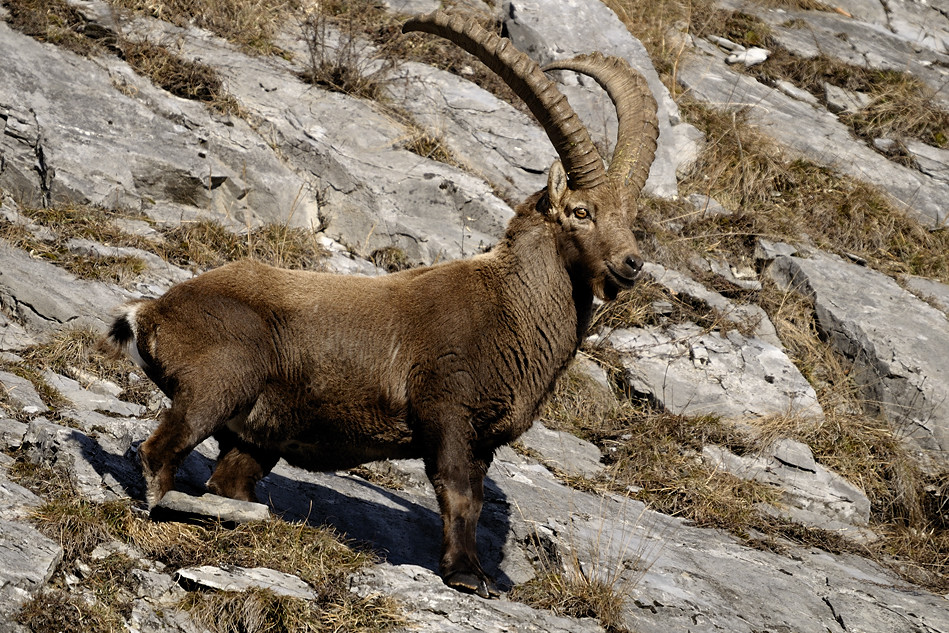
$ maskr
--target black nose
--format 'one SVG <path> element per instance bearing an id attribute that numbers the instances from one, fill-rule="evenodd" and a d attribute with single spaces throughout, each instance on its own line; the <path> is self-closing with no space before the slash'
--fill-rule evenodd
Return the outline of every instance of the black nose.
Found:
<path id="1" fill-rule="evenodd" d="M 643 266 L 643 262 L 641 258 L 631 255 L 630 255 L 625 258 L 624 263 L 631 273 L 631 277 L 637 275 L 641 270 Z"/>

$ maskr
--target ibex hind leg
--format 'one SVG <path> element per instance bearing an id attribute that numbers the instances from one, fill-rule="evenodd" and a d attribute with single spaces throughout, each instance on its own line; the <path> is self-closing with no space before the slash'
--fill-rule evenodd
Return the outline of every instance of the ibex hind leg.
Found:
<path id="1" fill-rule="evenodd" d="M 149 508 L 153 508 L 173 486 L 177 469 L 190 452 L 205 439 L 224 427 L 227 420 L 243 399 L 231 393 L 219 398 L 196 398 L 185 392 L 180 392 L 173 397 L 171 408 L 162 413 L 158 427 L 138 450 L 146 486 L 146 500 Z"/>
<path id="2" fill-rule="evenodd" d="M 228 429 L 223 429 L 213 434 L 219 444 L 220 450 L 217 464 L 213 474 L 206 484 L 209 491 L 218 495 L 245 501 L 258 501 L 255 490 L 258 481 L 267 475 L 276 464 L 279 458 L 278 454 L 258 448 L 239 439 L 238 435 Z"/>

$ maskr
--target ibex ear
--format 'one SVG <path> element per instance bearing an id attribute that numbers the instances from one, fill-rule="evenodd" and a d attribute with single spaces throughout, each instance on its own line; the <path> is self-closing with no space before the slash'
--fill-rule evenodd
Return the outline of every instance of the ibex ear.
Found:
<path id="1" fill-rule="evenodd" d="M 565 196 L 567 191 L 567 176 L 562 164 L 559 160 L 554 162 L 549 171 L 547 189 L 550 206 L 548 214 L 562 213 L 565 200 Z"/>

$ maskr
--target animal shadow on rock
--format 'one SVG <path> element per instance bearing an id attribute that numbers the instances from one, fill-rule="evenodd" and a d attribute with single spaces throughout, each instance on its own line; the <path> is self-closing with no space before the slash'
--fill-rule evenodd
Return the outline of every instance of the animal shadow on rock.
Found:
<path id="1" fill-rule="evenodd" d="M 304 521 L 314 526 L 329 525 L 356 542 L 367 545 L 382 556 L 388 563 L 396 565 L 407 564 L 418 565 L 438 574 L 442 523 L 433 494 L 429 490 L 417 495 L 393 491 L 356 477 L 347 477 L 332 473 L 315 473 L 300 471 L 302 479 L 293 479 L 273 471 L 257 484 L 258 498 L 269 505 L 273 513 L 289 521 Z M 504 556 L 503 549 L 510 527 L 510 509 L 505 493 L 489 478 L 485 478 L 485 500 L 477 534 L 478 550 L 482 553 L 485 570 L 495 578 L 500 589 L 507 590 L 514 584 L 500 568 Z"/>

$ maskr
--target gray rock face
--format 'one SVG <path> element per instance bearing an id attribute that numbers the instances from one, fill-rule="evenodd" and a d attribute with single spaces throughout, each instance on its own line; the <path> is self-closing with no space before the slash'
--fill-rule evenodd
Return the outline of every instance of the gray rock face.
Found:
<path id="1" fill-rule="evenodd" d="M 45 413 L 50 411 L 38 394 L 32 382 L 9 372 L 0 371 L 0 386 L 3 390 L 7 400 L 19 413 L 30 414 Z"/>
<path id="2" fill-rule="evenodd" d="M 853 529 L 867 525 L 870 513 L 870 503 L 865 493 L 849 482 L 815 462 L 812 453 L 806 445 L 786 439 L 780 439 L 763 455 L 737 456 L 719 447 L 706 445 L 702 456 L 708 463 L 742 478 L 758 481 L 781 489 L 785 507 L 775 509 L 776 513 L 783 515 L 801 524 L 841 533 L 859 539 L 864 537 L 863 532 Z"/>
<path id="3" fill-rule="evenodd" d="M 545 173 L 558 157 L 546 135 L 531 117 L 520 112 L 476 85 L 452 74 L 412 62 L 401 67 L 387 85 L 388 92 L 406 107 L 418 123 L 444 141 L 450 150 L 473 170 L 501 189 L 508 189 L 519 201 L 547 186 Z"/>
<path id="4" fill-rule="evenodd" d="M 269 590 L 277 595 L 309 600 L 315 599 L 318 595 L 309 585 L 297 576 L 265 568 L 248 568 L 237 566 L 220 567 L 210 566 L 193 567 L 177 570 L 175 576 L 179 583 L 209 589 L 234 592 L 241 592 L 256 588 Z"/>
<path id="5" fill-rule="evenodd" d="M 487 601 L 470 596 L 446 593 L 441 579 L 429 569 L 412 565 L 383 565 L 358 573 L 353 580 L 354 590 L 363 597 L 382 592 L 391 594 L 410 609 L 410 630 L 435 633 L 477 633 L 487 631 L 512 631 L 538 633 L 599 633 L 604 629 L 592 619 L 577 620 L 557 616 L 549 612 L 532 609 L 526 605 L 505 600 Z"/>
<path id="6" fill-rule="evenodd" d="M 42 333 L 48 332 L 65 324 L 104 329 L 109 310 L 129 296 L 114 286 L 81 280 L 49 262 L 32 258 L 24 252 L 0 242 L 0 306 L 15 314 L 29 332 Z"/>
<path id="7" fill-rule="evenodd" d="M 594 477 L 603 470 L 600 450 L 594 445 L 568 433 L 548 429 L 538 421 L 517 440 L 528 449 L 534 451 L 543 456 L 545 463 L 570 476 Z"/>
<path id="8" fill-rule="evenodd" d="M 930 306 L 899 286 L 894 280 L 870 269 L 852 264 L 830 255 L 815 253 L 807 258 L 783 256 L 777 257 L 771 272 L 777 281 L 813 297 L 820 326 L 836 349 L 854 363 L 854 377 L 863 389 L 868 403 L 877 403 L 902 435 L 926 452 L 936 463 L 945 468 L 945 452 L 949 446 L 949 319 L 946 314 Z"/>
<path id="9" fill-rule="evenodd" d="M 10 617 L 16 609 L 43 588 L 54 572 L 62 557 L 63 553 L 59 545 L 29 526 L 22 523 L 0 520 L 0 616 Z"/>
<path id="10" fill-rule="evenodd" d="M 27 457 L 33 462 L 62 468 L 71 474 L 79 492 L 92 501 L 101 502 L 129 496 L 127 490 L 136 488 L 140 479 L 139 469 L 122 456 L 109 453 L 94 440 L 78 430 L 54 424 L 41 417 L 30 423 L 27 433 L 23 440 L 23 449 Z"/>
<path id="11" fill-rule="evenodd" d="M 628 384 L 635 392 L 646 395 L 672 412 L 689 416 L 714 415 L 735 420 L 773 415 L 793 414 L 819 418 L 823 416 L 814 390 L 781 350 L 759 339 L 749 339 L 732 330 L 726 334 L 704 331 L 696 325 L 684 324 L 665 329 L 653 328 L 615 330 L 606 340 L 622 355 Z"/>

